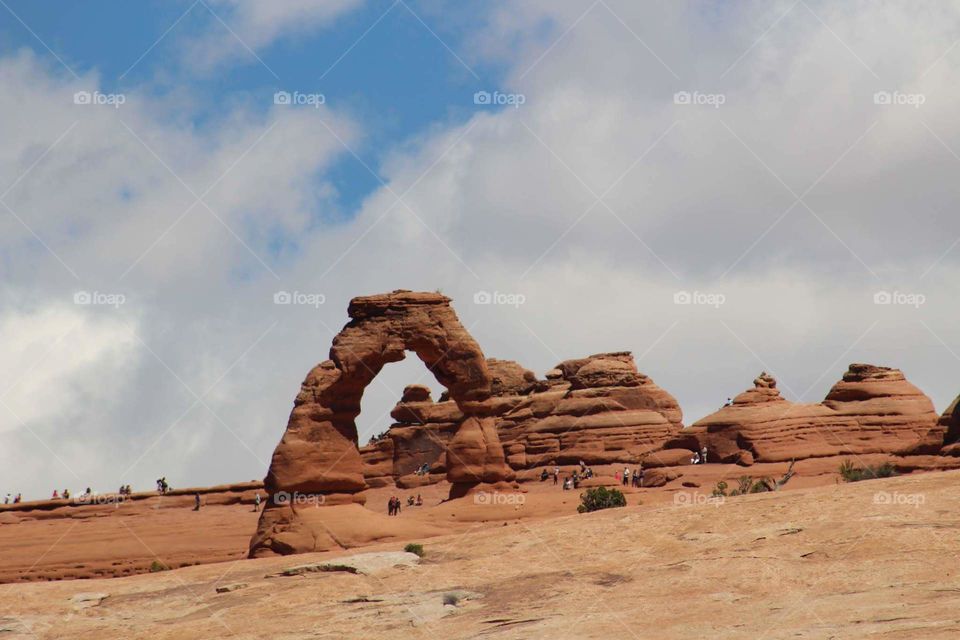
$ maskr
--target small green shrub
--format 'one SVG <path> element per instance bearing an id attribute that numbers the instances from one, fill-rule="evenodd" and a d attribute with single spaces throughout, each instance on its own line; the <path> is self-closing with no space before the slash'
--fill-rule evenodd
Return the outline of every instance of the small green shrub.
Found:
<path id="1" fill-rule="evenodd" d="M 839 466 L 839 473 L 845 482 L 854 482 L 872 479 L 893 477 L 899 475 L 893 465 L 890 462 L 877 466 L 856 467 L 851 461 L 846 460 Z"/>
<path id="2" fill-rule="evenodd" d="M 422 544 L 412 543 L 408 543 L 404 548 L 404 552 L 412 553 L 422 558 L 425 552 Z"/>
<path id="3" fill-rule="evenodd" d="M 579 513 L 591 512 L 603 509 L 626 506 L 626 499 L 622 492 L 617 489 L 609 489 L 602 487 L 591 488 L 581 495 L 581 503 L 577 509 Z"/>
<path id="4" fill-rule="evenodd" d="M 726 493 L 728 486 L 725 481 L 719 481 L 715 486 L 712 492 L 712 497 L 724 497 L 728 494 Z"/>
<path id="5" fill-rule="evenodd" d="M 155 560 L 151 563 L 149 571 L 152 573 L 157 572 L 166 571 L 171 570 L 169 566 L 163 563 L 158 560 Z"/>

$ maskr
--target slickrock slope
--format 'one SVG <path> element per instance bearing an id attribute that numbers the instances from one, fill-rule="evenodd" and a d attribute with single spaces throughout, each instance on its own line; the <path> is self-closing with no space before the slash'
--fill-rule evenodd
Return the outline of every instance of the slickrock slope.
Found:
<path id="1" fill-rule="evenodd" d="M 794 403 L 782 398 L 773 377 L 763 372 L 754 382 L 754 387 L 737 396 L 731 404 L 696 422 L 686 431 L 680 442 L 689 446 L 691 439 L 708 448 L 709 460 L 747 465 L 757 462 L 782 462 L 791 460 L 885 453 L 903 457 L 937 455 L 943 441 L 944 427 L 940 426 L 932 402 L 897 369 L 863 364 L 852 364 L 841 380 L 835 384 L 822 403 Z"/>
<path id="2" fill-rule="evenodd" d="M 463 416 L 447 446 L 446 477 L 452 484 L 451 495 L 458 496 L 483 486 L 496 486 L 512 479 L 486 400 L 490 399 L 492 382 L 480 347 L 461 324 L 446 297 L 440 294 L 397 290 L 388 294 L 354 298 L 347 309 L 351 320 L 333 340 L 329 359 L 319 364 L 307 376 L 298 395 L 285 432 L 274 453 L 265 483 L 270 496 L 251 544 L 251 555 L 316 551 L 338 546 L 316 514 L 300 514 L 295 505 L 300 497 L 333 508 L 363 503 L 366 485 L 355 423 L 363 391 L 385 364 L 404 360 L 407 350 L 414 351 L 449 392 Z"/>
<path id="3" fill-rule="evenodd" d="M 960 533 L 959 471 L 730 498 L 721 503 L 690 500 L 676 505 L 644 505 L 555 518 L 531 525 L 524 521 L 423 540 L 425 555 L 418 566 L 382 567 L 370 575 L 315 571 L 289 577 L 275 576 L 295 566 L 336 563 L 335 557 L 401 550 L 402 544 L 391 542 L 366 549 L 240 561 L 116 579 L 23 584 L 4 587 L 0 624 L 5 637 L 148 640 L 199 638 L 321 638 L 566 639 L 656 638 L 667 640 L 722 639 L 726 640 L 860 638 L 908 640 L 942 640 L 960 638 L 960 579 L 952 563 Z"/>
<path id="4" fill-rule="evenodd" d="M 131 496 L 99 495 L 87 500 L 48 500 L 0 506 L 0 582 L 10 582 L 122 576 L 149 571 L 154 561 L 170 568 L 240 559 L 245 557 L 250 533 L 256 525 L 258 514 L 253 511 L 255 494 L 265 495 L 260 481 L 230 485 L 176 490 L 164 495 L 153 492 L 136 493 Z M 202 507 L 198 512 L 193 510 L 195 493 L 201 494 Z M 0 618 L 4 606 L 0 602 Z"/>

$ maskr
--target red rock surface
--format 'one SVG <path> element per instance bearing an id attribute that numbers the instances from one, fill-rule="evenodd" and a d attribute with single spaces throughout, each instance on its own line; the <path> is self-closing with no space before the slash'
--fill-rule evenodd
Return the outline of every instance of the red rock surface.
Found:
<path id="1" fill-rule="evenodd" d="M 464 417 L 447 443 L 447 478 L 452 482 L 451 495 L 461 495 L 479 486 L 492 486 L 511 480 L 513 475 L 506 463 L 493 421 L 484 402 L 490 398 L 492 382 L 481 348 L 458 320 L 448 298 L 438 293 L 396 291 L 386 294 L 354 298 L 348 307 L 351 320 L 334 339 L 329 359 L 314 367 L 303 383 L 284 434 L 273 455 L 265 485 L 271 496 L 251 543 L 251 555 L 319 551 L 328 538 L 322 528 L 298 515 L 295 504 L 299 496 L 331 506 L 363 503 L 366 484 L 354 420 L 359 413 L 363 391 L 385 364 L 402 360 L 408 350 L 415 352 L 449 393 Z M 276 496 L 294 496 L 290 502 L 278 501 Z"/>
<path id="2" fill-rule="evenodd" d="M 757 462 L 779 462 L 802 459 L 887 453 L 902 456 L 913 456 L 937 453 L 943 441 L 944 427 L 940 426 L 932 402 L 897 369 L 864 364 L 852 364 L 841 380 L 835 384 L 822 403 L 794 403 L 782 398 L 773 377 L 763 372 L 754 382 L 754 387 L 740 394 L 727 406 L 691 425 L 677 442 L 690 446 L 691 439 L 708 448 L 708 460 L 748 465 Z"/>

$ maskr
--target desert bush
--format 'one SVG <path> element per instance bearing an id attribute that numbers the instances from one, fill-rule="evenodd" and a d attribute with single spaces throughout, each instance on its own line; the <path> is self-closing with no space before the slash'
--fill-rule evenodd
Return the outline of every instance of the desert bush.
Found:
<path id="1" fill-rule="evenodd" d="M 892 477 L 898 475 L 894 466 L 889 462 L 876 466 L 856 467 L 850 460 L 846 460 L 839 466 L 839 473 L 845 482 L 854 482 L 872 479 Z"/>
<path id="2" fill-rule="evenodd" d="M 149 571 L 152 572 L 158 572 L 170 570 L 169 566 L 163 563 L 158 560 L 155 560 L 151 563 Z"/>
<path id="3" fill-rule="evenodd" d="M 422 544 L 412 543 L 408 543 L 404 548 L 404 552 L 412 553 L 420 557 L 423 557 L 425 552 Z"/>
<path id="4" fill-rule="evenodd" d="M 617 489 L 609 489 L 602 487 L 591 488 L 581 495 L 581 503 L 577 509 L 579 513 L 591 512 L 603 509 L 626 506 L 626 501 L 625 497 L 621 491 Z"/>
<path id="5" fill-rule="evenodd" d="M 727 495 L 726 490 L 727 492 L 728 484 L 724 481 L 719 481 L 715 486 L 712 492 L 712 497 L 723 497 Z"/>

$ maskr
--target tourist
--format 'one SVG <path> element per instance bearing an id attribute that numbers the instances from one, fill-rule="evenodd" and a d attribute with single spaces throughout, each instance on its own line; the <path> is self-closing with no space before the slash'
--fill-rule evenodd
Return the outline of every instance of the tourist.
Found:
<path id="1" fill-rule="evenodd" d="M 7 493 L 4 500 L 4 504 L 9 504 L 11 499 L 11 494 L 9 493 Z"/>
<path id="2" fill-rule="evenodd" d="M 643 488 L 643 483 L 645 471 L 641 463 L 641 465 L 638 471 L 639 477 L 639 484 L 640 488 Z"/>
<path id="3" fill-rule="evenodd" d="M 53 490 L 52 499 L 59 499 L 59 494 L 57 490 L 55 488 L 54 492 Z"/>
<path id="4" fill-rule="evenodd" d="M 546 468 L 543 468 L 540 477 L 541 482 L 543 482 L 547 480 L 548 479 L 550 474 L 548 472 Z"/>
<path id="5" fill-rule="evenodd" d="M 559 481 L 560 471 L 560 470 L 559 466 L 555 465 L 554 470 L 554 485 L 557 485 Z"/>
<path id="6" fill-rule="evenodd" d="M 62 493 L 63 498 L 65 499 L 69 499 L 70 497 L 70 493 L 68 489 L 64 489 Z"/>
<path id="7" fill-rule="evenodd" d="M 195 504 L 194 511 L 199 511 L 201 507 L 201 498 L 199 493 L 195 493 Z"/>
<path id="8" fill-rule="evenodd" d="M 261 502 L 261 497 L 258 491 L 255 496 L 254 502 L 254 506 L 253 511 L 258 513 Z"/>
<path id="9" fill-rule="evenodd" d="M 707 461 L 707 456 L 708 452 L 706 446 L 703 446 L 701 452 L 701 463 L 706 465 Z"/>
<path id="10" fill-rule="evenodd" d="M 395 497 L 395 511 L 394 515 L 400 515 L 401 509 L 401 501 L 399 497 Z"/>
<path id="11" fill-rule="evenodd" d="M 127 484 L 126 487 L 126 494 L 129 495 L 127 496 L 132 495 L 132 489 L 130 484 Z"/>
<path id="12" fill-rule="evenodd" d="M 627 486 L 630 482 L 630 472 L 629 468 L 625 468 L 623 473 L 622 482 L 623 486 Z"/>
<path id="13" fill-rule="evenodd" d="M 616 473 L 615 471 L 615 479 L 618 484 L 621 482 L 621 472 L 617 471 Z"/>
<path id="14" fill-rule="evenodd" d="M 700 456 L 699 452 L 694 452 L 694 454 L 692 458 L 691 459 L 691 464 L 695 465 L 700 463 Z"/>
<path id="15" fill-rule="evenodd" d="M 414 503 L 418 506 L 422 506 L 423 504 L 422 498 L 420 494 L 418 494 L 416 499 L 416 503 Z"/>
<path id="16" fill-rule="evenodd" d="M 414 506 L 415 502 L 414 497 L 411 495 L 409 495 L 407 501 L 407 506 Z"/>
<path id="17" fill-rule="evenodd" d="M 388 501 L 388 515 L 393 517 L 394 513 L 394 499 L 395 498 L 391 497 Z"/>
<path id="18" fill-rule="evenodd" d="M 14 500 L 14 504 L 17 504 L 21 502 L 22 500 L 22 495 L 23 494 L 19 493 L 15 496 Z"/>
<path id="19" fill-rule="evenodd" d="M 733 403 L 732 399 L 728 397 L 724 405 L 724 407 L 731 406 Z"/>

